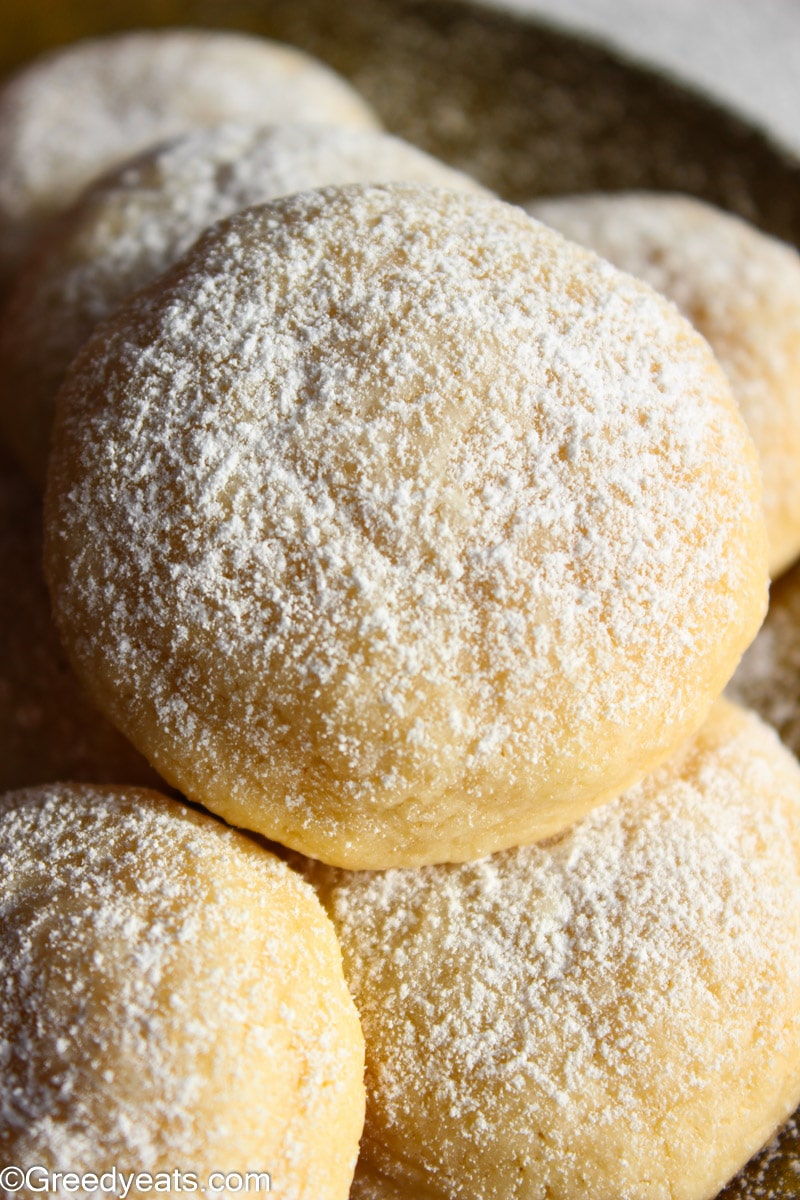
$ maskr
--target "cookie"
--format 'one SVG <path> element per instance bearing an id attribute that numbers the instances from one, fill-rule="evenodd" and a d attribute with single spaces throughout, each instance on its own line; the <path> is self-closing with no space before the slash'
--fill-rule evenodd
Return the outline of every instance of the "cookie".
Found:
<path id="1" fill-rule="evenodd" d="M 195 132 L 147 152 L 104 177 L 52 223 L 20 275 L 0 321 L 0 421 L 6 441 L 35 480 L 43 487 L 55 396 L 72 359 L 98 323 L 132 292 L 155 278 L 183 254 L 209 224 L 250 205 L 327 184 L 403 180 L 480 192 L 479 185 L 402 140 L 370 130 L 316 126 L 287 125 L 265 128 L 229 126 Z"/>
<path id="2" fill-rule="evenodd" d="M 688 196 L 641 193 L 621 193 L 540 201 L 528 207 L 531 213 L 568 236 L 589 247 L 670 297 L 710 344 L 727 375 L 762 461 L 770 573 L 775 579 L 800 555 L 800 346 L 800 256 L 795 248 L 763 233 L 745 221 Z"/>
<path id="3" fill-rule="evenodd" d="M 0 1148 L 4 1162 L 56 1172 L 150 1174 L 150 1185 L 125 1191 L 130 1196 L 162 1191 L 175 1174 L 193 1175 L 196 1187 L 176 1186 L 169 1194 L 214 1186 L 213 1173 L 232 1176 L 217 1194 L 231 1196 L 245 1189 L 235 1177 L 250 1172 L 269 1175 L 269 1190 L 293 1200 L 346 1200 L 363 1120 L 363 1038 L 342 974 L 340 952 L 331 926 L 310 887 L 283 863 L 243 835 L 156 793 L 142 790 L 56 785 L 6 794 L 0 801 L 0 839 L 3 983 L 0 1010 L 4 1055 Z"/>
<path id="4" fill-rule="evenodd" d="M 235 121 L 345 124 L 373 128 L 379 124 L 366 102 L 331 69 L 297 49 L 240 33 L 193 29 L 128 32 L 75 43 L 41 57 L 12 77 L 0 92 L 0 285 L 6 285 L 42 221 L 71 202 L 92 179 L 144 148 L 185 131 Z"/>
<path id="5" fill-rule="evenodd" d="M 721 701 L 697 737 L 640 784 L 548 843 L 506 852 L 476 863 L 379 872 L 349 872 L 305 864 L 341 938 L 346 975 L 362 1019 L 367 1049 L 367 1117 L 354 1196 L 362 1200 L 451 1200 L 472 1194 L 486 1200 L 571 1200 L 578 1196 L 654 1200 L 701 1200 L 714 1196 L 792 1111 L 800 1098 L 800 766 L 758 718 Z"/>
<path id="6" fill-rule="evenodd" d="M 643 775 L 702 722 L 760 623 L 767 589 L 758 461 L 722 373 L 696 331 L 655 292 L 498 200 L 406 185 L 322 189 L 247 210 L 213 227 L 179 263 L 98 329 L 73 365 L 60 395 L 47 497 L 47 566 L 56 616 L 75 668 L 100 706 L 173 785 L 226 818 L 335 865 L 373 867 L 466 859 L 552 834 Z"/>

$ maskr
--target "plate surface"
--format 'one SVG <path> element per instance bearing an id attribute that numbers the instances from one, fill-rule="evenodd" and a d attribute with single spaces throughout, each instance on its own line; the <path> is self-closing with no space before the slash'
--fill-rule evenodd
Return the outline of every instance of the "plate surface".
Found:
<path id="1" fill-rule="evenodd" d="M 114 0 L 28 0 L 24 6 L 5 0 L 0 4 L 0 71 L 7 70 L 49 46 L 118 29 L 182 23 L 245 29 L 297 44 L 324 59 L 351 79 L 373 104 L 389 129 L 476 176 L 508 200 L 524 201 L 540 195 L 637 187 L 682 190 L 740 213 L 764 229 L 800 246 L 800 162 L 779 150 L 762 133 L 709 100 L 589 42 L 520 17 L 443 0 L 351 0 L 334 8 L 328 0 L 145 0 L 133 5 Z M 796 1114 L 773 1145 L 756 1159 L 724 1191 L 718 1200 L 796 1200 L 800 1193 L 800 1123 Z"/>

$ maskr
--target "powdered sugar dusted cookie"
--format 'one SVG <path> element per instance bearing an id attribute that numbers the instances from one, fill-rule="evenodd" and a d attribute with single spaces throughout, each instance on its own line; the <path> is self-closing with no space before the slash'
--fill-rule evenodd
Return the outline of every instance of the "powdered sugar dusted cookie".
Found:
<path id="1" fill-rule="evenodd" d="M 8 441 L 33 477 L 44 484 L 54 398 L 69 364 L 95 326 L 127 296 L 169 267 L 208 225 L 249 205 L 322 185 L 403 180 L 481 192 L 478 184 L 401 140 L 374 131 L 342 128 L 289 125 L 266 128 L 230 126 L 196 132 L 155 148 L 103 178 L 53 224 L 19 278 L 0 326 L 0 418 Z"/>
<path id="2" fill-rule="evenodd" d="M 757 459 L 721 371 L 696 331 L 658 294 L 498 200 L 410 186 L 323 189 L 250 209 L 213 228 L 183 260 L 98 329 L 76 361 L 61 392 L 48 490 L 48 568 L 57 616 L 75 665 L 100 704 L 171 782 L 227 818 L 336 865 L 376 867 L 462 859 L 550 835 L 638 778 L 701 723 L 761 620 L 767 587 Z"/>
<path id="3" fill-rule="evenodd" d="M 547 200 L 529 206 L 529 211 L 567 236 L 597 251 L 622 269 L 640 277 L 673 300 L 709 342 L 731 382 L 733 391 L 760 455 L 763 469 L 770 572 L 775 578 L 800 554 L 800 271 L 800 256 L 795 248 L 766 235 L 740 219 L 690 197 L 641 193 L 623 193 Z"/>
<path id="4" fill-rule="evenodd" d="M 8 278 L 41 221 L 70 202 L 91 179 L 145 147 L 190 129 L 207 127 L 224 121 L 309 122 L 374 127 L 379 123 L 367 105 L 349 85 L 325 65 L 294 48 L 239 33 L 194 29 L 174 29 L 126 33 L 76 43 L 42 57 L 13 77 L 0 92 L 0 282 Z"/>
<path id="5" fill-rule="evenodd" d="M 362 1019 L 367 1047 L 367 1119 L 355 1195 L 360 1200 L 452 1200 L 473 1194 L 488 1200 L 571 1200 L 579 1196 L 655 1200 L 711 1198 L 787 1117 L 800 1097 L 800 768 L 774 735 L 753 716 L 720 701 L 697 738 L 639 785 L 550 842 L 463 865 L 355 874 L 307 864 L 342 942 L 346 974 Z"/>
<path id="6" fill-rule="evenodd" d="M 103 783 L 127 783 L 159 787 L 159 778 L 142 757 L 93 706 L 71 671 L 52 620 L 49 599 L 41 568 L 42 540 L 41 499 L 18 469 L 3 456 L 0 460 L 0 791 L 66 779 Z"/>
<path id="7" fill-rule="evenodd" d="M 0 1148 L 4 1162 L 77 1173 L 121 1170 L 170 1176 L 192 1173 L 202 1192 L 214 1172 L 265 1172 L 271 1176 L 270 1191 L 294 1200 L 346 1200 L 364 1118 L 363 1043 L 359 1023 L 342 975 L 341 956 L 331 925 L 309 886 L 284 864 L 245 836 L 151 791 L 57 785 L 7 794 L 0 801 L 0 947 L 4 969 L 0 1011 L 4 1051 Z M 245 1190 L 234 1180 L 224 1197 Z"/>

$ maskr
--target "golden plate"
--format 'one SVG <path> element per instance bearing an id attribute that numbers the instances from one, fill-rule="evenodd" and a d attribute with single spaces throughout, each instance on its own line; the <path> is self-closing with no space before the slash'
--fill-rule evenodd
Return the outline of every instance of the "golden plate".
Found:
<path id="1" fill-rule="evenodd" d="M 476 8 L 451 0 L 350 0 L 334 8 L 328 0 L 141 0 L 135 5 L 117 0 L 0 0 L 0 71 L 6 71 L 49 46 L 118 29 L 180 23 L 246 29 L 298 45 L 334 65 L 366 95 L 391 130 L 474 175 L 510 201 L 523 201 L 545 194 L 638 187 L 686 191 L 744 215 L 764 229 L 800 246 L 800 160 L 782 151 L 756 128 L 704 97 L 589 41 L 523 17 Z M 796 1200 L 800 1195 L 800 1121 L 797 1113 L 774 1144 L 759 1156 L 723 1192 L 718 1200 Z"/>

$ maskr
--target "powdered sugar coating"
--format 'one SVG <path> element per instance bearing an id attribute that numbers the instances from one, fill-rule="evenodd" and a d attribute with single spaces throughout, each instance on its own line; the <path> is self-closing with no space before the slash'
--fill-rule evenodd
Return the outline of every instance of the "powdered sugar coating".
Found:
<path id="1" fill-rule="evenodd" d="M 545 200 L 527 206 L 531 214 L 639 277 L 673 300 L 709 343 L 730 380 L 736 398 L 760 456 L 763 471 L 770 572 L 776 578 L 800 553 L 800 256 L 796 248 L 764 234 L 745 221 L 688 196 L 635 192 Z"/>
<path id="2" fill-rule="evenodd" d="M 224 121 L 319 122 L 374 128 L 380 124 L 365 101 L 331 69 L 297 49 L 242 33 L 192 29 L 129 32 L 75 43 L 38 59 L 14 76 L 0 92 L 0 278 L 8 277 L 41 219 L 67 205 L 91 179 L 147 146 L 190 129 L 207 127 Z"/>
<path id="3" fill-rule="evenodd" d="M 721 702 L 696 740 L 626 795 L 593 813 L 558 839 L 475 863 L 373 873 L 350 873 L 306 864 L 343 942 L 345 972 L 362 1019 L 367 1047 L 367 1116 L 356 1196 L 500 1200 L 573 1200 L 577 1195 L 637 1200 L 697 1200 L 714 1195 L 792 1110 L 800 1095 L 800 767 L 759 720 Z"/>
<path id="4" fill-rule="evenodd" d="M 175 268 L 98 330 L 73 367 L 61 395 L 48 492 L 48 563 L 57 616 L 77 668 L 107 712 L 183 791 L 234 821 L 336 865 L 375 866 L 464 858 L 550 834 L 640 775 L 702 721 L 762 617 L 766 579 L 757 464 L 723 377 L 701 338 L 654 292 L 497 200 L 407 186 L 322 189 L 246 211 L 213 228 Z"/>
<path id="5" fill-rule="evenodd" d="M 0 417 L 9 443 L 34 479 L 44 485 L 54 399 L 69 363 L 96 326 L 130 293 L 154 279 L 183 254 L 209 224 L 250 205 L 327 184 L 394 181 L 421 182 L 459 190 L 483 191 L 478 184 L 399 139 L 370 130 L 316 126 L 288 125 L 263 128 L 230 125 L 192 133 L 149 151 L 103 178 L 78 199 L 73 207 L 54 222 L 21 273 L 2 318 L 0 333 Z"/>
<path id="6" fill-rule="evenodd" d="M 0 839 L 3 1071 L 0 1140 L 3 1161 L 64 1171 L 193 1171 L 204 1182 L 212 1170 L 272 1172 L 275 1193 L 290 1200 L 346 1200 L 363 1119 L 363 1039 L 341 972 L 341 957 L 331 926 L 309 887 L 273 855 L 219 823 L 151 792 L 56 785 L 5 795 L 0 802 Z"/>

